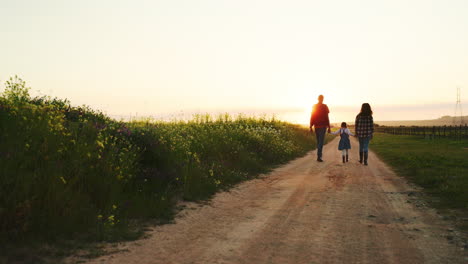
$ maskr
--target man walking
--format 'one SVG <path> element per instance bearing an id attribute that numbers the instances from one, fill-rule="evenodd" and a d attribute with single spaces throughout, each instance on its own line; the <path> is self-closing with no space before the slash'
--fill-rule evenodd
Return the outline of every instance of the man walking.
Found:
<path id="1" fill-rule="evenodd" d="M 329 114 L 329 110 L 326 104 L 323 104 L 324 96 L 320 94 L 318 98 L 318 103 L 313 106 L 312 112 L 310 120 L 310 131 L 314 134 L 313 125 L 315 128 L 315 133 L 317 141 L 317 161 L 323 162 L 322 157 L 322 151 L 325 137 L 328 127 L 328 132 L 330 132 L 330 124 L 328 114 Z"/>

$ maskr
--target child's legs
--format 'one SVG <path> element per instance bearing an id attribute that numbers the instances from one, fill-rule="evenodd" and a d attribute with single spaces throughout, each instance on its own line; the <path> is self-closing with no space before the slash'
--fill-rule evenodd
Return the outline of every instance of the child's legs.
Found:
<path id="1" fill-rule="evenodd" d="M 347 149 L 343 149 L 342 152 L 342 156 L 346 156 L 348 154 L 348 150 Z"/>

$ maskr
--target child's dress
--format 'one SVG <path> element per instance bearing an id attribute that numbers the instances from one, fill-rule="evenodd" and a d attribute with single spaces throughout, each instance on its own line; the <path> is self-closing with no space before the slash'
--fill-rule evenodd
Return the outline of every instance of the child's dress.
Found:
<path id="1" fill-rule="evenodd" d="M 344 150 L 351 149 L 351 146 L 349 136 L 354 136 L 354 134 L 352 134 L 348 128 L 340 128 L 340 129 L 336 131 L 331 133 L 332 134 L 340 134 L 341 139 L 340 140 L 338 147 L 338 150 Z"/>

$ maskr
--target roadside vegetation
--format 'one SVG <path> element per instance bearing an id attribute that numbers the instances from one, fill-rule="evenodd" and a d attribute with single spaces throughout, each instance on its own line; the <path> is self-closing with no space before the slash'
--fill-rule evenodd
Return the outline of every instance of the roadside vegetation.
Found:
<path id="1" fill-rule="evenodd" d="M 302 155 L 315 147 L 315 141 L 306 128 L 273 119 L 223 116 L 214 117 L 207 115 L 197 117 L 190 121 L 160 122 L 149 120 L 128 123 L 114 120 L 102 113 L 84 106 L 80 107 L 72 106 L 68 100 L 45 97 L 31 97 L 24 81 L 18 78 L 10 78 L 0 98 L 0 242 L 2 251 L 14 246 L 23 245 L 29 241 L 55 241 L 67 239 L 93 241 L 115 241 L 134 238 L 139 234 L 132 227 L 135 221 L 149 219 L 170 220 L 173 215 L 175 203 L 180 199 L 191 200 L 207 199 L 217 191 L 267 171 L 272 167 Z"/>
<path id="2" fill-rule="evenodd" d="M 379 133 L 374 137 L 370 147 L 386 162 L 393 167 L 398 174 L 407 178 L 412 182 L 424 188 L 425 192 L 435 199 L 430 199 L 436 207 L 443 209 L 456 209 L 466 214 L 468 213 L 468 140 L 456 140 L 444 138 L 432 139 L 426 139 L 420 136 L 414 136 L 394 135 Z"/>

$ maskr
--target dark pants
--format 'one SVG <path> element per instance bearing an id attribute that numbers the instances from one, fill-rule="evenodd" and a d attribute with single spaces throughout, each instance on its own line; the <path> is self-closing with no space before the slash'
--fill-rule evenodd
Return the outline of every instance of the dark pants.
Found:
<path id="1" fill-rule="evenodd" d="M 322 156 L 322 151 L 324 143 L 325 136 L 327 129 L 328 128 L 324 127 L 322 128 L 315 128 L 315 132 L 317 141 L 317 152 L 318 158 L 321 158 Z"/>
<path id="2" fill-rule="evenodd" d="M 358 138 L 359 142 L 359 151 L 362 152 L 368 152 L 368 150 L 370 138 L 368 137 L 362 138 L 360 137 Z"/>

